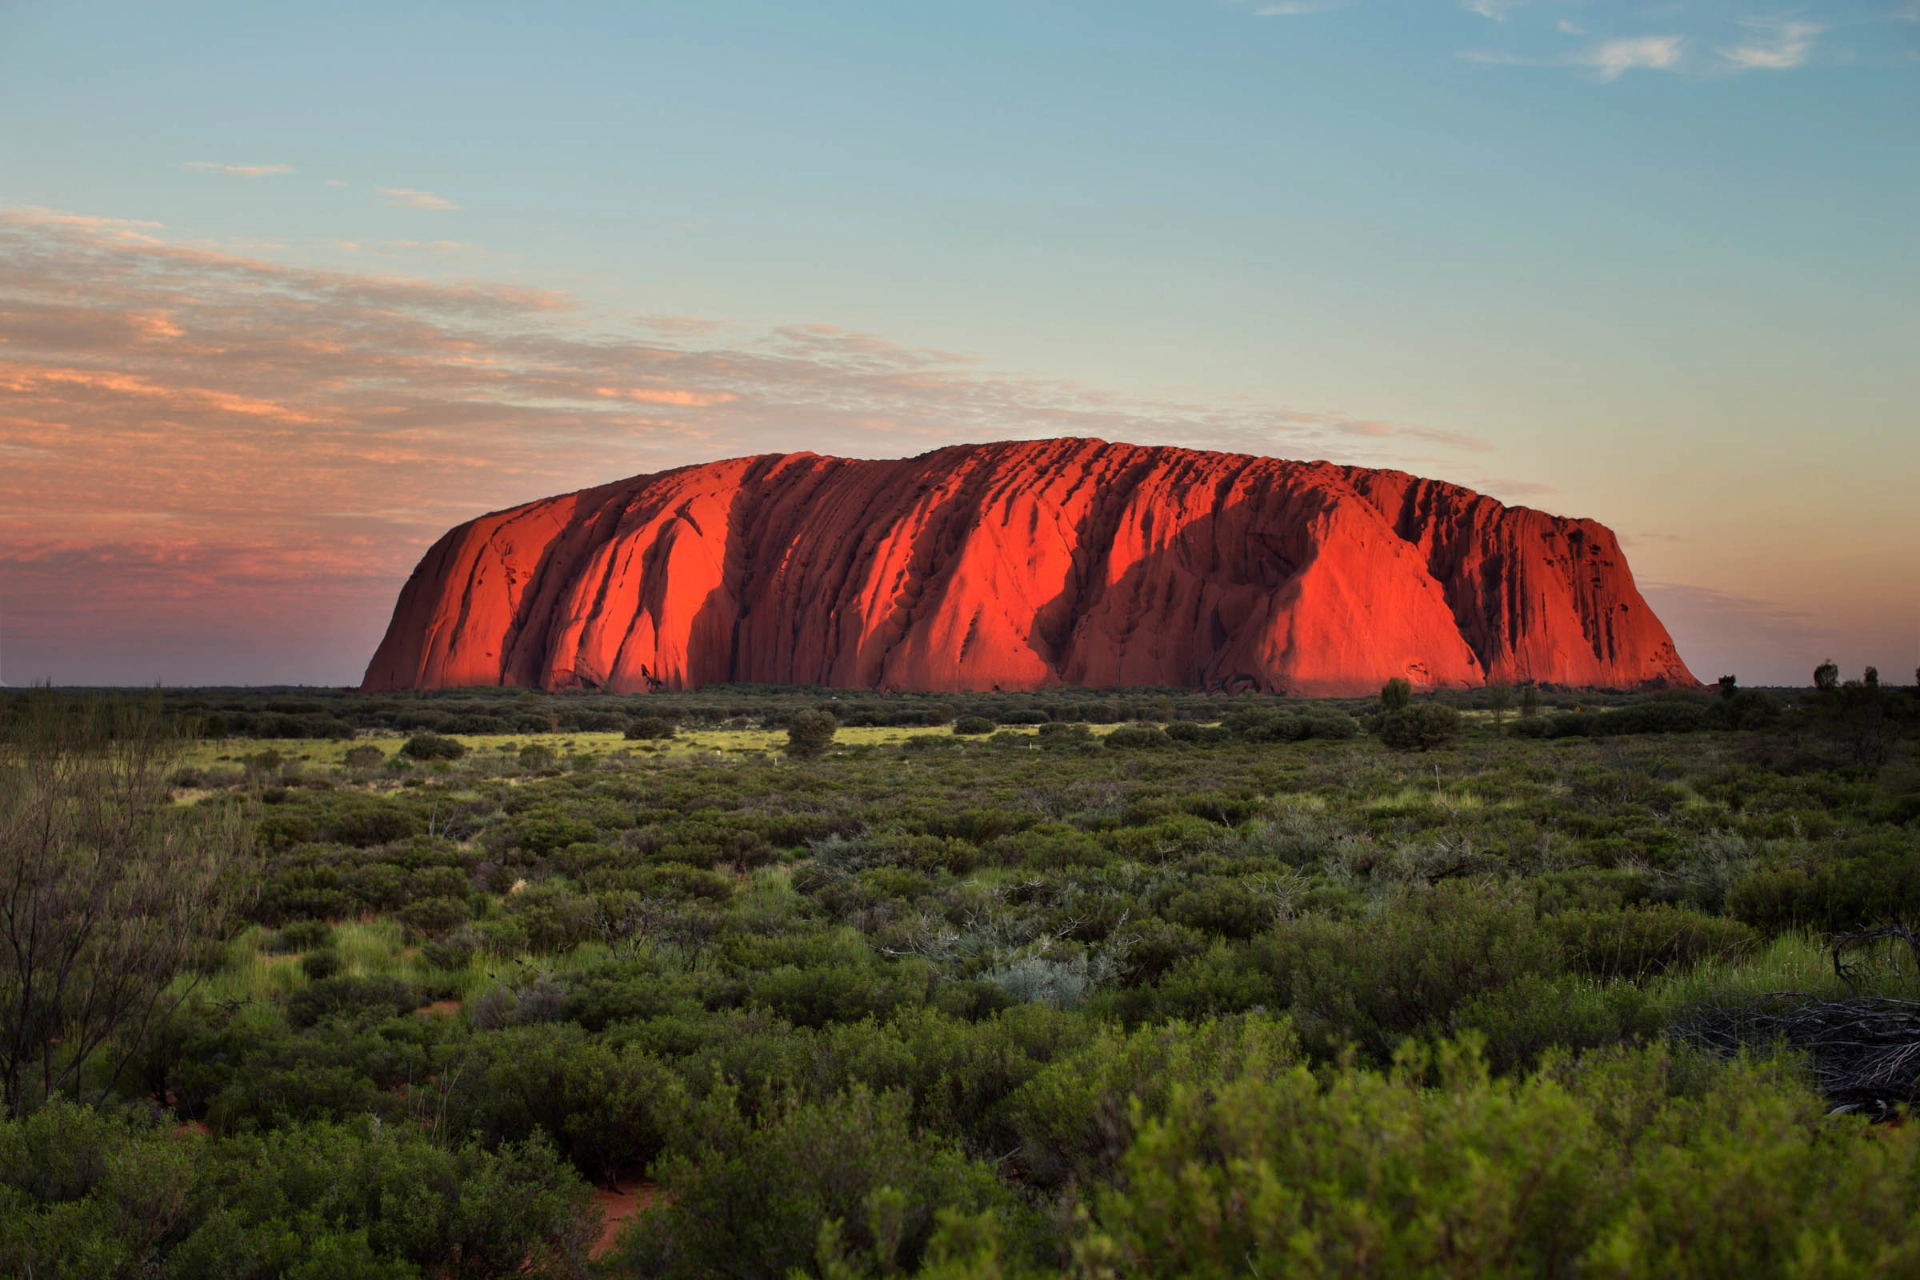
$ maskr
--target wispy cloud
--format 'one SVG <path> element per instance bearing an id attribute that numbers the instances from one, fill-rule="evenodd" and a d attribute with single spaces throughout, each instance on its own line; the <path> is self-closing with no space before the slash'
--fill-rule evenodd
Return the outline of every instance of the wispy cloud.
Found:
<path id="1" fill-rule="evenodd" d="M 1327 12 L 1340 6 L 1337 0 L 1280 0 L 1280 2 L 1264 4 L 1254 9 L 1255 16 L 1270 17 L 1308 16 Z"/>
<path id="2" fill-rule="evenodd" d="M 1678 35 L 1657 35 L 1606 40 L 1576 56 L 1572 61 L 1577 65 L 1592 68 L 1603 82 L 1612 82 L 1630 70 L 1674 70 L 1680 66 L 1686 37 Z"/>
<path id="3" fill-rule="evenodd" d="M 347 240 L 333 241 L 333 247 L 344 252 L 380 255 L 424 254 L 442 254 L 477 249 L 478 243 L 447 240 L 426 241 L 407 239 L 389 239 L 373 245 Z"/>
<path id="4" fill-rule="evenodd" d="M 1810 55 L 1814 38 L 1827 29 L 1822 25 L 1808 22 L 1750 20 L 1741 25 L 1766 33 L 1768 37 L 1716 50 L 1721 58 L 1737 70 L 1784 70 L 1802 66 Z"/>
<path id="5" fill-rule="evenodd" d="M 1464 60 L 1495 66 L 1569 66 L 1591 70 L 1602 83 L 1611 83 L 1632 69 L 1678 71 L 1683 63 L 1686 37 L 1679 35 L 1658 35 L 1605 40 L 1574 53 L 1542 56 L 1498 50 L 1471 50 L 1460 55 Z"/>
<path id="6" fill-rule="evenodd" d="M 204 161 L 195 161 L 186 163 L 186 168 L 206 172 L 217 172 L 232 176 L 257 177 L 285 174 L 293 172 L 292 166 L 284 164 L 238 164 Z"/>
<path id="7" fill-rule="evenodd" d="M 1469 12 L 1485 17 L 1497 22 L 1504 22 L 1513 10 L 1523 6 L 1528 0 L 1462 0 L 1462 7 Z"/>
<path id="8" fill-rule="evenodd" d="M 1334 425 L 1333 429 L 1343 435 L 1375 439 L 1416 439 L 1449 448 L 1472 452 L 1489 452 L 1493 447 L 1489 442 L 1468 433 L 1373 420 L 1343 420 Z"/>
<path id="9" fill-rule="evenodd" d="M 0 208 L 0 576 L 5 577 L 8 679 L 357 679 L 401 583 L 431 538 L 477 512 L 638 473 L 714 458 L 805 447 L 856 456 L 899 456 L 957 442 L 1073 434 L 1447 472 L 1487 445 L 1457 432 L 1253 403 L 1201 404 L 1117 396 L 1073 383 L 997 374 L 960 355 L 907 347 L 823 324 L 755 332 L 689 316 L 617 320 L 587 312 L 565 295 L 500 285 L 431 283 L 387 274 L 303 269 L 164 240 L 152 224 Z"/>
<path id="10" fill-rule="evenodd" d="M 459 205 L 434 193 L 415 189 L 382 187 L 375 189 L 386 198 L 390 206 L 428 211 L 458 210 Z"/>

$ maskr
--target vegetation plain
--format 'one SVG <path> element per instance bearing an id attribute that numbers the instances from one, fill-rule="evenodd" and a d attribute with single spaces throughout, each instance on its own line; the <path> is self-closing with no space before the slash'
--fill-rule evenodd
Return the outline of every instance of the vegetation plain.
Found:
<path id="1" fill-rule="evenodd" d="M 1920 691 L 1820 670 L 1814 688 L 1617 694 L 1535 688 L 1329 701 L 1163 689 L 939 696 L 737 687 L 636 696 L 487 689 L 393 696 L 309 690 L 19 694 L 6 703 L 0 986 L 9 1088 L 0 1133 L 0 1271 L 33 1276 L 154 1276 L 1903 1275 L 1920 1271 L 1920 1139 L 1908 1118 L 1920 1072 Z M 58 955 L 21 946 L 27 935 L 77 939 Z"/>

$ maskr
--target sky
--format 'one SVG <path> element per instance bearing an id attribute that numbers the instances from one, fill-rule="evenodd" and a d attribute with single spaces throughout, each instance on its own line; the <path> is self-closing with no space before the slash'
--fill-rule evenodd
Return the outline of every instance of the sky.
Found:
<path id="1" fill-rule="evenodd" d="M 165 684 L 357 683 L 410 568 L 441 531 L 485 511 L 666 466 L 774 450 L 899 457 L 956 442 L 1071 434 L 1403 468 L 1616 529 L 1646 594 L 1698 676 L 1803 685 L 1822 658 L 1912 681 L 1920 644 L 1920 2 L 1580 4 L 1577 0 L 1022 0 L 1006 3 L 238 4 L 0 0 L 0 681 Z"/>

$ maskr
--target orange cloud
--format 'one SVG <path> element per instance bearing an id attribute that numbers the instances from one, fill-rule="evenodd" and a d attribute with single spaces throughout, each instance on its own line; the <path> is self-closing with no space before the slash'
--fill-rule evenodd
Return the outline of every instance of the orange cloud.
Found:
<path id="1" fill-rule="evenodd" d="M 313 423 L 322 419 L 270 401 L 200 388 L 159 385 L 140 375 L 65 368 L 23 366 L 0 361 L 0 389 L 22 395 L 46 394 L 69 395 L 80 390 L 165 401 L 177 406 L 272 419 L 293 423 Z"/>
<path id="2" fill-rule="evenodd" d="M 707 407 L 730 402 L 738 398 L 730 392 L 701 392 L 663 388 L 622 388 L 600 387 L 595 389 L 595 394 L 601 397 L 684 407 Z"/>

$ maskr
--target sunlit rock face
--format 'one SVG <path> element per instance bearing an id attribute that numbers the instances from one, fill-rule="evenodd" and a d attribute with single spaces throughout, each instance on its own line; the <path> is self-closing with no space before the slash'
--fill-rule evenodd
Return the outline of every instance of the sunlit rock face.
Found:
<path id="1" fill-rule="evenodd" d="M 1421 688 L 1477 686 L 1491 679 L 1614 688 L 1695 684 L 1665 629 L 1639 594 L 1614 534 L 1602 525 L 1505 505 L 1464 488 L 1394 472 L 1230 454 L 1063 439 L 951 447 L 904 460 L 853 460 L 800 453 L 729 460 L 638 477 L 480 517 L 443 535 L 409 578 L 362 686 L 372 690 L 500 685 L 633 692 L 735 681 L 899 690 L 1028 690 L 1052 686 L 1166 685 L 1331 696 L 1372 692 L 1396 675 Z"/>

